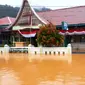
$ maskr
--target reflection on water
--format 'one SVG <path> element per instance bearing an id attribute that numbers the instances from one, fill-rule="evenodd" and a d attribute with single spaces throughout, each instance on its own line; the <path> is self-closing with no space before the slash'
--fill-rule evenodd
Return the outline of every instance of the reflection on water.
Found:
<path id="1" fill-rule="evenodd" d="M 71 57 L 73 57 L 72 59 L 72 63 L 70 64 L 68 64 L 68 62 L 64 60 L 65 61 L 59 60 L 41 60 L 43 61 L 34 60 L 31 62 L 29 62 L 28 57 L 29 57 L 28 54 L 20 54 L 16 53 L 18 54 L 9 54 L 9 59 L 7 59 L 7 61 L 2 58 L 1 60 L 0 58 L 0 85 L 85 85 L 85 55 L 83 54 L 79 55 L 78 53 L 78 55 L 76 54 Z"/>
<path id="2" fill-rule="evenodd" d="M 0 69 L 0 85 L 21 85 L 20 82 L 13 71 L 11 70 L 6 69 L 8 68 L 2 68 L 4 69 Z"/>

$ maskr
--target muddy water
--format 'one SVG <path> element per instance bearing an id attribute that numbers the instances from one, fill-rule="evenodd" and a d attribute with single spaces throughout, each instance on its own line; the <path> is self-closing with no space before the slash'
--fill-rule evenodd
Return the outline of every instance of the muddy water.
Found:
<path id="1" fill-rule="evenodd" d="M 28 54 L 20 54 L 16 53 L 18 54 L 9 54 L 9 58 L 8 60 L 4 60 L 2 57 L 0 60 L 0 85 L 85 85 L 85 55 L 83 54 L 76 54 L 72 55 L 72 62 L 69 64 L 67 61 L 63 60 L 45 60 L 41 61 L 37 60 L 33 60 L 32 62 L 29 62 L 28 57 L 29 57 Z"/>

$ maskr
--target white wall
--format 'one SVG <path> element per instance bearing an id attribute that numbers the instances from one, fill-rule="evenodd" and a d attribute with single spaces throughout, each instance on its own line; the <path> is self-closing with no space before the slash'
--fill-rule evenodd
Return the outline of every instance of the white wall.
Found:
<path id="1" fill-rule="evenodd" d="M 71 45 L 69 43 L 67 47 L 28 47 L 28 53 L 31 54 L 37 54 L 35 55 L 40 54 L 51 54 L 49 55 L 53 54 L 51 55 L 56 54 L 63 55 L 61 54 L 65 55 L 68 54 L 72 54 L 71 47 Z"/>
<path id="2" fill-rule="evenodd" d="M 28 53 L 30 61 L 33 59 L 38 59 L 43 60 L 46 59 L 44 60 L 49 59 L 53 60 L 51 59 L 56 60 L 67 60 L 70 64 L 72 60 L 72 51 L 71 46 L 69 43 L 67 47 L 28 47 Z"/>

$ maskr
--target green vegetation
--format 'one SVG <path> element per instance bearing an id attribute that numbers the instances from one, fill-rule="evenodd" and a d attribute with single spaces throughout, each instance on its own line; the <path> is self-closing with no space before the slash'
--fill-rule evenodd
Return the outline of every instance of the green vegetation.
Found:
<path id="1" fill-rule="evenodd" d="M 56 25 L 55 27 L 52 23 L 48 23 L 50 24 L 40 26 L 40 29 L 37 34 L 37 43 L 40 45 L 49 47 L 56 46 L 61 46 L 62 45 L 64 41 L 64 37 L 63 36 L 58 33 L 60 32 L 56 29 Z"/>
<path id="2" fill-rule="evenodd" d="M 9 5 L 0 5 L 0 18 L 8 16 L 12 17 L 16 17 L 17 14 L 19 10 L 19 7 L 13 7 Z M 36 12 L 43 11 L 51 10 L 51 9 L 43 7 L 41 8 L 34 8 Z"/>
<path id="3" fill-rule="evenodd" d="M 7 16 L 14 17 L 16 17 L 17 13 L 18 13 L 19 7 L 14 7 L 7 5 L 0 5 L 0 18 Z"/>

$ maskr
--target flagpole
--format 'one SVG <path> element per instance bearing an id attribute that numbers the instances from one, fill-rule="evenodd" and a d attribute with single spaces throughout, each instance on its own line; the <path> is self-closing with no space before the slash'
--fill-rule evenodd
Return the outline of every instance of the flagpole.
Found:
<path id="1" fill-rule="evenodd" d="M 31 16 L 31 21 L 30 32 L 30 45 L 31 43 L 31 34 L 32 22 L 32 14 Z"/>

